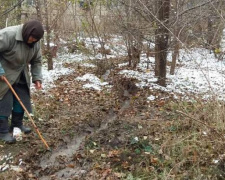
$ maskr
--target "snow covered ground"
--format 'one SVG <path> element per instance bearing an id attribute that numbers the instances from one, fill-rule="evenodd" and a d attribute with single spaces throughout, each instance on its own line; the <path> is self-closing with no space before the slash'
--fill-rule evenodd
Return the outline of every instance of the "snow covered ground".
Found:
<path id="1" fill-rule="evenodd" d="M 225 76 L 225 61 L 219 61 L 215 58 L 213 52 L 211 55 L 208 50 L 199 48 L 188 50 L 180 50 L 179 58 L 175 72 L 175 75 L 169 75 L 169 69 L 167 69 L 167 87 L 162 87 L 154 83 L 158 80 L 154 76 L 154 58 L 147 59 L 144 53 L 141 57 L 141 62 L 138 66 L 139 71 L 131 70 L 127 70 L 124 68 L 120 73 L 125 76 L 132 77 L 138 79 L 139 83 L 136 85 L 141 88 L 144 87 L 148 87 L 151 89 L 159 89 L 163 91 L 169 92 L 174 95 L 175 99 L 178 95 L 188 100 L 190 96 L 201 95 L 205 99 L 209 98 L 216 95 L 217 99 L 224 100 L 225 98 L 224 92 L 225 90 L 224 82 Z M 54 86 L 54 80 L 61 75 L 68 74 L 72 72 L 72 70 L 68 68 L 64 68 L 62 64 L 65 62 L 80 62 L 81 65 L 85 66 L 94 67 L 93 64 L 82 63 L 84 60 L 97 58 L 100 59 L 101 55 L 99 54 L 95 57 L 89 57 L 85 55 L 81 54 L 61 54 L 55 61 L 55 66 L 54 70 L 47 71 L 47 67 L 44 66 L 43 70 L 44 80 L 43 85 L 45 90 Z M 83 77 L 79 77 L 75 80 L 85 81 L 89 78 L 89 83 L 83 86 L 86 88 L 91 88 L 96 90 L 100 90 L 108 84 L 100 81 L 102 80 L 92 74 L 87 74 Z M 122 55 L 126 55 L 125 47 L 121 45 L 123 47 L 112 51 L 113 53 L 108 57 L 118 57 Z M 148 60 L 150 63 L 150 71 L 146 71 L 146 63 Z M 94 42 L 97 47 L 99 46 L 96 41 L 92 40 L 92 46 Z M 170 53 L 168 56 L 168 62 L 172 60 Z M 116 43 L 119 41 L 116 37 L 115 41 Z M 86 43 L 90 43 L 89 38 Z M 112 47 L 109 44 L 107 47 L 108 48 Z M 125 66 L 122 63 L 121 66 Z M 118 54 L 118 49 L 120 50 Z"/>

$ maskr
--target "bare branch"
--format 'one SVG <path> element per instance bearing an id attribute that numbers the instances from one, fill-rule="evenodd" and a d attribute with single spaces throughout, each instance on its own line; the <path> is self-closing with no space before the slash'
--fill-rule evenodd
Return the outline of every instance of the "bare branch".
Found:
<path id="1" fill-rule="evenodd" d="M 13 5 L 13 6 L 2 13 L 1 16 L 3 16 L 9 13 L 16 8 L 16 7 L 21 5 L 24 0 L 20 0 L 20 1 Z"/>

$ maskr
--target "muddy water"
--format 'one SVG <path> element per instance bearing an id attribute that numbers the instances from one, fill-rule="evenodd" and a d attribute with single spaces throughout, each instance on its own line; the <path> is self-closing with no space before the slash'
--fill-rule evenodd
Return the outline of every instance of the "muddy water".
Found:
<path id="1" fill-rule="evenodd" d="M 46 156 L 40 163 L 40 165 L 42 169 L 43 169 L 49 166 L 55 165 L 57 164 L 56 161 L 57 157 L 66 157 L 64 156 L 71 157 L 74 153 L 75 152 L 76 152 L 81 144 L 85 138 L 85 136 L 79 136 L 81 137 L 76 137 L 71 140 L 70 144 L 66 147 L 62 149 L 58 149 L 52 152 L 51 151 L 51 156 L 46 158 Z"/>
<path id="2" fill-rule="evenodd" d="M 42 177 L 40 171 L 44 171 L 49 170 L 43 174 L 48 174 L 48 172 L 51 172 L 51 177 L 53 177 L 59 179 L 65 179 L 73 177 L 79 177 L 86 173 L 87 172 L 83 169 L 73 168 L 67 167 L 65 164 L 65 167 L 59 168 L 57 171 L 57 167 L 61 165 L 59 159 L 63 160 L 65 163 L 69 163 L 73 158 L 73 156 L 79 148 L 84 141 L 87 135 L 88 134 L 84 134 L 77 137 L 77 136 L 74 137 L 67 146 L 62 148 L 58 148 L 57 150 L 52 151 L 50 155 L 45 155 L 47 156 L 43 158 L 40 163 L 40 169 L 42 170 L 39 170 L 35 173 L 40 177 L 37 177 L 41 180 L 49 180 L 49 175 L 43 176 Z M 98 133 L 99 131 L 104 130 L 108 128 L 108 124 L 111 123 L 117 119 L 117 114 L 114 113 L 111 109 L 107 117 L 103 122 L 98 130 L 90 133 L 89 136 L 93 135 L 94 133 Z M 126 100 L 123 104 L 123 105 L 120 111 L 121 112 L 130 107 L 130 100 Z M 49 169 L 56 169 L 54 173 L 53 171 Z"/>
<path id="3" fill-rule="evenodd" d="M 68 161 L 71 159 L 78 149 L 83 141 L 85 140 L 86 135 L 84 135 L 82 136 L 76 137 L 71 140 L 70 144 L 67 145 L 67 147 L 61 148 L 56 150 L 52 152 L 51 153 L 50 157 L 44 157 L 41 161 L 40 163 L 41 171 L 45 170 L 49 168 L 52 169 L 56 168 L 60 164 L 58 160 L 58 159 L 63 158 L 66 160 L 64 161 Z M 60 170 L 53 175 L 51 172 L 51 176 L 58 177 L 56 178 L 64 177 L 63 179 L 76 176 L 79 170 L 71 168 L 66 167 L 61 170 Z M 49 176 L 43 176 L 38 178 L 41 180 L 49 180 Z M 40 171 L 39 171 L 35 173 L 38 173 L 39 175 Z"/>

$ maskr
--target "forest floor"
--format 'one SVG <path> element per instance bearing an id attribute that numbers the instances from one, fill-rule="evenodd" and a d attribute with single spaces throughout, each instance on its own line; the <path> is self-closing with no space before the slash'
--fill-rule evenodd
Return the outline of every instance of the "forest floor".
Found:
<path id="1" fill-rule="evenodd" d="M 111 90 L 105 89 L 98 91 L 83 88 L 84 82 L 74 80 L 87 73 L 95 73 L 97 69 L 80 66 L 76 64 L 64 64 L 75 70 L 72 74 L 62 76 L 55 82 L 56 86 L 45 92 L 35 92 L 32 97 L 34 105 L 34 119 L 41 133 L 51 147 L 51 151 L 47 151 L 44 145 L 35 132 L 23 136 L 23 140 L 11 145 L 0 143 L 1 167 L 0 179 L 24 180 L 31 179 L 49 180 L 70 179 L 111 180 L 124 179 L 128 180 L 171 179 L 221 179 L 225 178 L 224 132 L 206 123 L 201 123 L 198 118 L 189 115 L 199 113 L 196 109 L 201 109 L 200 104 L 195 104 L 174 100 L 168 93 L 148 89 L 140 89 L 135 86 L 134 80 L 127 79 L 118 74 L 119 67 L 114 68 L 107 78 L 109 83 L 113 86 Z M 153 101 L 146 101 L 150 95 L 158 95 L 157 99 Z M 25 124 L 32 125 L 27 120 Z"/>

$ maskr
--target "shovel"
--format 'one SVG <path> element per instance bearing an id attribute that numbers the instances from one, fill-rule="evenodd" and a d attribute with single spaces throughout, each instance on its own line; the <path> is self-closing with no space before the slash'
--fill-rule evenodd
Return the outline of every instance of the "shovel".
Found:
<path id="1" fill-rule="evenodd" d="M 44 144 L 46 146 L 47 150 L 51 150 L 49 146 L 45 140 L 42 136 L 38 128 L 34 122 L 34 121 L 30 114 L 24 105 L 21 100 L 18 96 L 16 92 L 14 90 L 10 83 L 8 81 L 6 77 L 4 76 L 3 75 L 3 79 L 7 84 L 16 98 L 19 102 L 22 107 L 26 113 L 37 133 Z"/>

